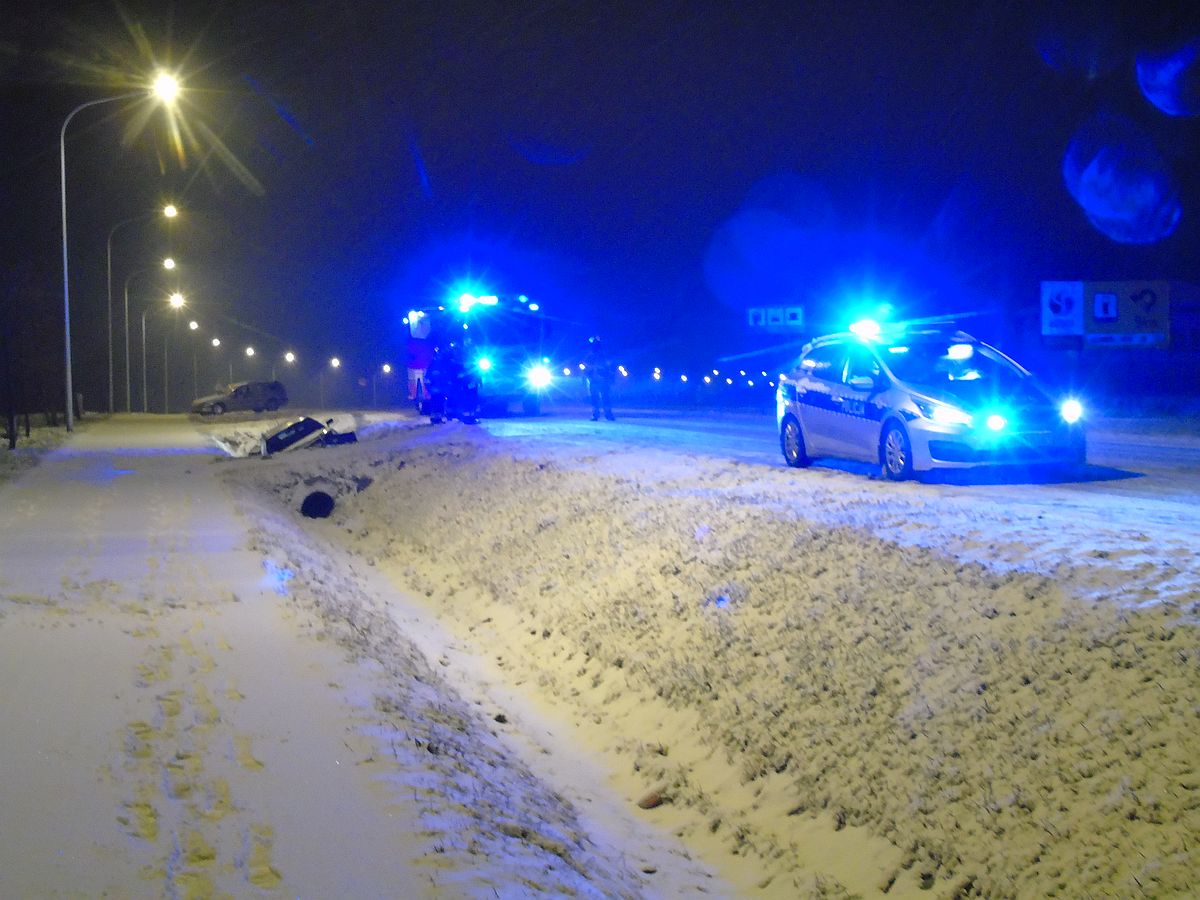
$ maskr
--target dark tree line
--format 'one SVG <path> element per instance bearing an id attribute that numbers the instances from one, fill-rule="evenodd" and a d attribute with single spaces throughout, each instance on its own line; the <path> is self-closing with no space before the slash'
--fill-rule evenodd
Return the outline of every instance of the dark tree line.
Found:
<path id="1" fill-rule="evenodd" d="M 49 425 L 57 425 L 63 412 L 62 377 L 63 358 L 61 317 L 53 315 L 61 307 L 61 300 L 47 290 L 47 273 L 35 273 L 32 267 L 10 262 L 9 268 L 0 272 L 0 411 L 9 450 L 15 446 L 20 431 L 19 422 L 23 420 L 24 432 L 28 437 L 31 414 L 41 414 Z"/>

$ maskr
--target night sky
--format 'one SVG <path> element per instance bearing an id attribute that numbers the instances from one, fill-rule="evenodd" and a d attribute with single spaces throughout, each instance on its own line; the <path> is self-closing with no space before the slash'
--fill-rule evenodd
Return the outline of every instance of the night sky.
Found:
<path id="1" fill-rule="evenodd" d="M 437 302 L 455 281 L 469 276 L 491 292 L 530 295 L 563 322 L 563 334 L 602 332 L 628 355 L 699 361 L 754 339 L 739 334 L 747 305 L 798 304 L 814 322 L 837 319 L 852 297 L 878 294 L 913 316 L 952 311 L 1007 316 L 1036 306 L 1040 279 L 1161 277 L 1200 281 L 1200 119 L 1200 72 L 1185 54 L 1153 104 L 1139 88 L 1138 61 L 1162 63 L 1200 37 L 1196 4 L 892 2 L 477 2 L 33 3 L 5 0 L 0 30 L 0 119 L 5 141 L 0 196 L 4 309 L 48 333 L 61 324 L 62 287 L 57 138 L 65 116 L 78 104 L 140 87 L 157 63 L 178 72 L 184 87 L 174 140 L 165 114 L 141 101 L 107 104 L 78 113 L 67 132 L 74 377 L 91 396 L 105 390 L 105 241 L 113 225 L 173 199 L 185 212 L 168 230 L 150 222 L 122 227 L 114 244 L 114 283 L 171 251 L 194 315 L 234 339 L 290 345 L 309 360 L 335 352 L 349 360 L 401 359 L 406 310 Z M 147 274 L 133 293 L 136 312 L 168 286 Z"/>

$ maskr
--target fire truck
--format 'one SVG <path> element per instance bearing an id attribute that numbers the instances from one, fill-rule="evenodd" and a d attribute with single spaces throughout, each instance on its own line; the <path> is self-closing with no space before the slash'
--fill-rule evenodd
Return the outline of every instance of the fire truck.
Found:
<path id="1" fill-rule="evenodd" d="M 453 300 L 436 307 L 410 311 L 406 320 L 410 334 L 409 359 L 410 396 L 424 415 L 430 397 L 426 374 L 437 354 L 452 354 L 460 360 L 477 393 L 480 414 L 503 415 L 515 407 L 530 416 L 541 414 L 542 400 L 554 387 L 556 369 L 552 344 L 552 324 L 542 311 L 540 305 L 524 295 L 505 296 L 463 293 Z"/>

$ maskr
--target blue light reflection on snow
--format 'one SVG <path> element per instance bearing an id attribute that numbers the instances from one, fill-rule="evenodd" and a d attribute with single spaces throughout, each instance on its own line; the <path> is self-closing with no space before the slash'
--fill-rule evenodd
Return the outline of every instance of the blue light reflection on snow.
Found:
<path id="1" fill-rule="evenodd" d="M 137 470 L 129 469 L 120 469 L 106 462 L 98 462 L 68 473 L 71 480 L 95 484 L 108 484 L 120 477 L 135 474 Z"/>
<path id="2" fill-rule="evenodd" d="M 281 596 L 288 596 L 287 583 L 295 577 L 295 573 L 289 569 L 278 566 L 273 560 L 267 559 L 262 562 L 266 573 L 263 582 L 264 586 L 271 588 L 275 593 Z"/>

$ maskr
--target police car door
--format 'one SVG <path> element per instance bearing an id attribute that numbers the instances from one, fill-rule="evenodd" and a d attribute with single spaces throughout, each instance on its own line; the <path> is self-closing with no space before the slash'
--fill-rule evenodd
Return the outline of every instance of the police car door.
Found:
<path id="1" fill-rule="evenodd" d="M 881 388 L 881 368 L 871 351 L 863 345 L 853 344 L 849 348 L 841 382 L 832 389 L 837 399 L 838 413 L 833 433 L 837 453 L 844 457 L 870 462 L 877 461 L 882 407 L 876 400 Z"/>
<path id="2" fill-rule="evenodd" d="M 797 412 L 800 420 L 807 451 L 810 456 L 833 455 L 836 451 L 834 437 L 840 405 L 835 393 L 841 383 L 845 364 L 845 347 L 839 343 L 831 343 L 813 348 L 801 362 L 799 382 L 796 391 Z"/>

